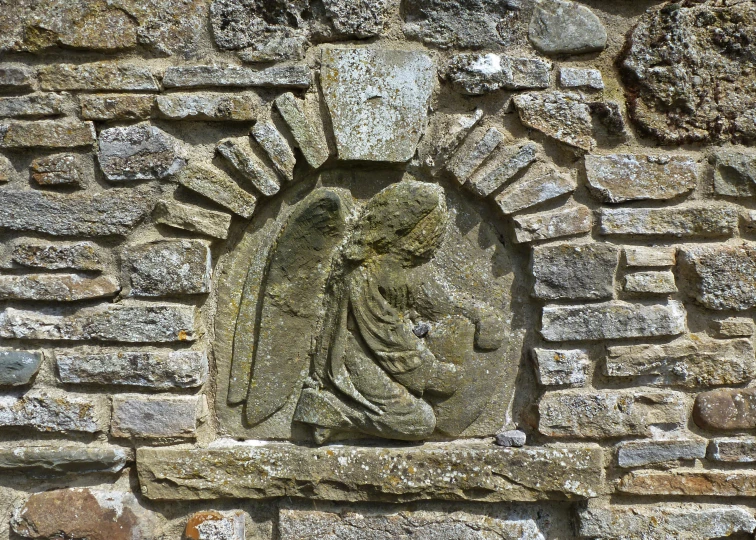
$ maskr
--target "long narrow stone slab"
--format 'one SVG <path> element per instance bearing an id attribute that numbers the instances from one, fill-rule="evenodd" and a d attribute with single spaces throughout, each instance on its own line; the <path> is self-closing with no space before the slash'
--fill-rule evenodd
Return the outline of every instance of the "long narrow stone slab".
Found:
<path id="1" fill-rule="evenodd" d="M 21 121 L 12 121 L 0 125 L 0 147 L 11 148 L 68 148 L 90 146 L 95 143 L 95 131 L 92 122 L 83 122 L 67 118 L 60 120 Z"/>
<path id="2" fill-rule="evenodd" d="M 531 214 L 525 214 L 514 217 L 515 243 L 525 243 L 540 240 L 545 240 L 590 232 L 593 225 L 593 212 L 586 206 L 577 204 L 565 206 L 558 209 Z"/>
<path id="3" fill-rule="evenodd" d="M 697 204 L 685 207 L 663 208 L 620 208 L 602 209 L 600 213 L 600 234 L 605 235 L 631 235 L 684 237 L 688 238 L 697 237 L 703 238 L 732 236 L 738 227 L 738 213 L 735 207 L 720 205 L 701 205 Z"/>
<path id="4" fill-rule="evenodd" d="M 630 472 L 622 478 L 617 488 L 619 492 L 641 495 L 707 496 L 730 497 L 756 497 L 756 470 L 713 470 L 691 469 L 674 469 L 669 471 L 643 470 Z"/>
<path id="5" fill-rule="evenodd" d="M 120 289 L 120 285 L 115 278 L 108 276 L 100 276 L 92 278 L 76 274 L 32 274 L 30 275 L 6 275 L 0 276 L 0 300 L 28 300 L 51 301 L 73 301 L 114 296 Z"/>
<path id="6" fill-rule="evenodd" d="M 167 69 L 162 81 L 165 88 L 233 87 L 253 87 L 308 88 L 311 83 L 311 75 L 308 65 L 295 66 L 274 66 L 262 69 L 256 69 L 234 66 L 191 66 L 171 67 Z"/>
<path id="7" fill-rule="evenodd" d="M 57 391 L 45 391 L 30 392 L 20 397 L 9 395 L 0 396 L 0 427 L 12 427 L 33 429 L 46 432 L 82 432 L 93 433 L 101 430 L 104 410 L 102 398 L 95 396 L 85 396 Z"/>
<path id="8" fill-rule="evenodd" d="M 128 461 L 133 461 L 133 450 L 116 446 L 83 446 L 67 444 L 69 445 L 20 446 L 11 448 L 0 448 L 0 471 L 21 471 L 42 474 L 89 473 L 118 472 L 122 470 Z"/>
<path id="9" fill-rule="evenodd" d="M 592 445 L 566 445 L 532 448 L 502 448 L 489 443 L 429 443 L 413 447 L 369 447 L 334 445 L 314 448 L 284 443 L 258 443 L 254 445 L 231 442 L 226 445 L 199 449 L 141 448 L 137 451 L 137 469 L 144 496 L 154 500 L 193 500 L 227 498 L 305 497 L 320 500 L 401 502 L 427 499 L 493 501 L 532 501 L 552 498 L 559 500 L 594 497 L 603 490 L 602 449 Z"/>
<path id="10" fill-rule="evenodd" d="M 61 64 L 46 66 L 40 69 L 38 74 L 41 89 L 52 91 L 71 90 L 75 91 L 79 90 L 116 91 L 146 91 L 155 92 L 159 91 L 159 87 L 154 77 L 148 68 L 140 66 L 103 62 L 79 65 L 67 64 Z"/>

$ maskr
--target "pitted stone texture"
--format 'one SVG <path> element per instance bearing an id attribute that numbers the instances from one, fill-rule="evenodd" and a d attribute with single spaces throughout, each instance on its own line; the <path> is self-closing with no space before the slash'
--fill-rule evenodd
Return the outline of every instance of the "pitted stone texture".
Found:
<path id="1" fill-rule="evenodd" d="M 515 243 L 523 243 L 541 240 L 546 240 L 590 232 L 593 225 L 593 215 L 590 209 L 583 205 L 570 205 L 559 209 L 531 214 L 521 215 L 514 217 Z"/>
<path id="2" fill-rule="evenodd" d="M 754 197 L 756 193 L 756 152 L 752 149 L 744 147 L 716 148 L 709 160 L 714 167 L 714 192 L 720 195 L 736 197 Z"/>
<path id="3" fill-rule="evenodd" d="M 106 121 L 115 120 L 142 120 L 150 118 L 156 98 L 152 95 L 113 94 L 109 95 L 82 95 L 78 97 L 81 109 L 81 117 L 86 120 Z"/>
<path id="4" fill-rule="evenodd" d="M 237 183 L 225 173 L 219 169 L 208 164 L 198 163 L 190 163 L 190 164 L 182 169 L 175 179 L 181 185 L 209 199 L 246 219 L 250 218 L 253 214 L 256 206 L 257 198 L 252 194 L 239 187 Z"/>
<path id="5" fill-rule="evenodd" d="M 697 302 L 710 309 L 721 310 L 745 310 L 756 306 L 756 283 L 753 279 L 756 268 L 756 247 L 749 244 L 741 245 L 707 245 L 682 247 L 680 251 L 681 265 L 685 275 L 693 286 L 693 293 Z"/>
<path id="6" fill-rule="evenodd" d="M 673 336 L 685 332 L 686 311 L 679 301 L 670 301 L 665 304 L 648 305 L 636 304 L 620 301 L 612 301 L 603 303 L 572 306 L 547 306 L 543 308 L 541 335 L 548 341 L 597 340 L 660 336 Z"/>
<path id="7" fill-rule="evenodd" d="M 156 204 L 153 214 L 153 218 L 156 223 L 221 239 L 227 239 L 232 217 L 228 214 L 164 199 Z"/>
<path id="8" fill-rule="evenodd" d="M 612 245 L 592 243 L 594 244 L 565 244 L 533 247 L 531 269 L 535 279 L 533 293 L 536 298 L 554 300 L 577 299 L 605 299 L 612 298 L 614 294 L 614 279 L 619 260 L 619 249 Z"/>
<path id="9" fill-rule="evenodd" d="M 124 395 L 113 396 L 113 411 L 111 433 L 114 437 L 125 438 L 194 438 L 196 434 L 197 418 L 200 397 L 196 396 L 168 397 L 160 396 Z"/>
<path id="10" fill-rule="evenodd" d="M 94 433 L 102 430 L 100 420 L 104 412 L 101 401 L 98 397 L 85 396 L 62 392 L 55 390 L 31 391 L 20 397 L 9 395 L 0 396 L 0 427 L 12 427 L 36 430 L 46 432 L 79 432 Z"/>
<path id="11" fill-rule="evenodd" d="M 403 162 L 411 158 L 427 125 L 427 111 L 436 76 L 432 60 L 427 54 L 414 51 L 375 49 L 347 49 L 325 48 L 322 53 L 321 84 L 332 122 L 339 158 L 346 160 L 357 160 Z"/>
<path id="12" fill-rule="evenodd" d="M 621 480 L 617 488 L 619 492 L 641 495 L 705 496 L 724 497 L 751 497 L 756 496 L 756 471 L 750 470 L 726 470 L 675 469 L 668 471 L 641 470 L 628 473 Z"/>
<path id="13" fill-rule="evenodd" d="M 311 75 L 308 66 L 291 65 L 275 66 L 258 69 L 235 66 L 209 66 L 187 66 L 169 67 L 166 71 L 162 82 L 165 88 L 191 88 L 214 87 L 261 87 L 294 88 L 307 89 L 311 83 Z"/>
<path id="14" fill-rule="evenodd" d="M 285 31 L 280 33 L 260 34 L 252 37 L 249 46 L 238 51 L 239 58 L 244 62 L 254 63 L 277 62 L 290 60 L 294 61 L 303 59 L 305 56 L 305 49 L 308 43 L 305 37 L 300 35 L 288 35 Z"/>
<path id="15" fill-rule="evenodd" d="M 393 6 L 389 0 L 324 0 L 323 2 L 327 16 L 331 21 L 335 29 L 339 34 L 361 38 L 373 37 L 381 34 L 389 14 L 389 8 Z"/>
<path id="16" fill-rule="evenodd" d="M 548 392 L 539 401 L 539 430 L 543 435 L 554 437 L 599 438 L 633 436 L 649 436 L 653 434 L 653 426 L 657 424 L 683 426 L 687 419 L 686 397 L 683 393 L 639 388 L 631 390 L 567 390 Z"/>
<path id="17" fill-rule="evenodd" d="M 625 246 L 624 250 L 626 261 L 626 265 L 633 268 L 642 267 L 670 267 L 676 265 L 676 259 L 677 247 L 664 247 L 660 246 L 650 247 Z"/>
<path id="18" fill-rule="evenodd" d="M 731 317 L 724 319 L 711 321 L 710 326 L 714 331 L 717 337 L 751 337 L 754 333 L 754 322 L 752 318 L 742 317 Z"/>
<path id="19" fill-rule="evenodd" d="M 477 130 L 468 137 L 446 165 L 446 169 L 461 185 L 466 183 L 475 170 L 491 155 L 504 139 L 504 135 L 497 128 L 493 127 L 484 132 L 483 129 Z"/>
<path id="20" fill-rule="evenodd" d="M 247 121 L 254 120 L 257 115 L 257 110 L 261 105 L 261 101 L 258 95 L 253 93 L 228 94 L 222 93 L 209 93 L 187 94 L 172 93 L 172 94 L 158 96 L 156 100 L 158 113 L 161 117 L 173 120 L 210 121 Z"/>
<path id="21" fill-rule="evenodd" d="M 107 128 L 100 133 L 99 140 L 98 160 L 101 168 L 107 179 L 113 181 L 125 181 L 159 179 L 176 174 L 186 163 L 186 157 L 179 141 L 159 128 L 145 124 L 139 124 L 135 126 Z"/>
<path id="22" fill-rule="evenodd" d="M 0 97 L 0 118 L 38 118 L 62 115 L 68 103 L 68 99 L 58 94 L 46 93 L 37 93 L 32 95 L 16 97 Z"/>
<path id="23" fill-rule="evenodd" d="M 591 150 L 595 144 L 592 134 L 592 120 L 589 107 L 577 93 L 552 91 L 537 93 L 533 92 L 516 95 L 513 99 L 521 121 L 524 125 L 539 131 L 550 137 L 568 145 L 587 151 Z"/>
<path id="24" fill-rule="evenodd" d="M 31 177 L 37 184 L 45 186 L 58 186 L 81 187 L 85 174 L 86 169 L 92 170 L 92 164 L 88 157 L 82 156 L 75 154 L 56 154 L 33 160 L 30 166 Z"/>
<path id="25" fill-rule="evenodd" d="M 161 240 L 144 244 L 129 246 L 124 250 L 122 258 L 124 270 L 128 273 L 130 285 L 129 296 L 145 296 L 149 297 L 200 294 L 209 293 L 212 270 L 211 254 L 205 242 L 194 240 Z"/>
<path id="26" fill-rule="evenodd" d="M 526 172 L 522 178 L 509 185 L 495 197 L 496 204 L 505 215 L 524 210 L 573 192 L 578 187 L 573 175 L 563 173 L 552 167 L 536 163 Z"/>
<path id="27" fill-rule="evenodd" d="M 541 52 L 547 54 L 576 54 L 601 51 L 606 47 L 607 37 L 607 32 L 600 20 L 590 9 L 575 2 L 564 0 L 538 0 L 529 26 L 528 37 L 532 45 Z"/>
<path id="28" fill-rule="evenodd" d="M 743 507 L 710 505 L 687 503 L 676 504 L 669 503 L 649 505 L 615 505 L 603 507 L 592 505 L 579 511 L 579 533 L 582 537 L 599 538 L 607 540 L 706 540 L 728 536 L 741 532 L 752 532 L 756 527 L 756 522 L 750 509 Z"/>
<path id="29" fill-rule="evenodd" d="M 535 58 L 505 56 L 493 53 L 486 54 L 461 54 L 453 57 L 448 68 L 447 77 L 455 88 L 462 93 L 468 95 L 481 95 L 501 89 L 516 90 L 522 89 L 547 88 L 550 83 L 551 62 Z"/>
<path id="30" fill-rule="evenodd" d="M 518 145 L 511 145 L 500 149 L 494 157 L 471 176 L 466 186 L 474 193 L 480 197 L 486 197 L 498 190 L 509 180 L 532 163 L 536 158 L 537 146 L 531 142 Z"/>
<path id="31" fill-rule="evenodd" d="M 148 68 L 130 64 L 121 64 L 104 62 L 78 65 L 70 64 L 58 64 L 41 67 L 38 75 L 41 89 L 49 91 L 129 91 L 140 91 L 155 92 L 159 91 L 159 87 L 154 77 Z"/>
<path id="32" fill-rule="evenodd" d="M 89 147 L 95 143 L 95 131 L 92 122 L 83 122 L 66 118 L 61 120 L 43 120 L 34 122 L 12 121 L 5 124 L 0 124 L 0 147 L 11 148 L 60 148 Z"/>
<path id="33" fill-rule="evenodd" d="M 186 388 L 194 388 L 203 385 L 208 375 L 208 362 L 206 354 L 198 351 L 144 352 L 126 352 L 122 351 L 99 354 L 92 354 L 66 351 L 55 354 L 59 379 L 65 384 L 88 384 L 130 386 L 168 390 Z"/>
<path id="34" fill-rule="evenodd" d="M 586 170 L 589 187 L 596 197 L 605 202 L 616 203 L 637 200 L 667 200 L 689 192 L 695 189 L 699 175 L 698 166 L 694 160 L 689 157 L 666 155 L 611 154 L 613 155 L 589 155 L 585 157 Z"/>
<path id="35" fill-rule="evenodd" d="M 296 158 L 287 140 L 270 121 L 257 121 L 251 130 L 251 134 L 267 155 L 275 169 L 282 178 L 288 181 L 293 181 L 294 177 L 294 168 L 296 164 Z"/>
<path id="36" fill-rule="evenodd" d="M 752 437 L 734 438 L 722 438 L 712 439 L 709 446 L 707 455 L 708 459 L 715 461 L 741 463 L 751 463 L 756 462 L 756 438 Z"/>
<path id="37" fill-rule="evenodd" d="M 701 459 L 706 456 L 707 440 L 702 438 L 681 438 L 677 439 L 652 439 L 628 441 L 618 443 L 617 457 L 618 465 L 624 468 L 639 467 L 647 465 L 682 459 L 686 460 Z"/>
<path id="38" fill-rule="evenodd" d="M 89 340 L 134 343 L 193 341 L 197 339 L 198 320 L 194 307 L 168 304 L 153 306 L 148 305 L 126 306 L 116 304 L 90 308 L 84 308 L 74 312 L 58 310 L 37 311 L 8 308 L 0 312 L 0 337 L 16 339 L 31 339 L 73 341 Z"/>
<path id="39" fill-rule="evenodd" d="M 29 274 L 25 275 L 6 275 L 0 276 L 0 300 L 30 300 L 66 302 L 115 296 L 120 290 L 120 285 L 115 278 L 108 276 L 100 276 L 92 278 L 76 274 Z"/>
<path id="40" fill-rule="evenodd" d="M 39 351 L 0 351 L 0 386 L 20 386 L 28 384 L 37 373 L 43 360 L 43 354 Z"/>
<path id="41" fill-rule="evenodd" d="M 90 488 L 72 488 L 36 493 L 30 496 L 28 500 L 14 511 L 10 525 L 16 533 L 25 538 L 69 538 L 93 540 L 151 540 L 156 537 L 158 522 L 152 513 L 142 508 L 132 493 L 113 491 L 107 491 Z"/>
<path id="42" fill-rule="evenodd" d="M 5 183 L 10 181 L 14 178 L 15 174 L 15 169 L 13 165 L 9 159 L 3 155 L 0 154 L 0 183 Z"/>
<path id="43" fill-rule="evenodd" d="M 693 419 L 698 426 L 710 430 L 746 430 L 756 428 L 756 388 L 743 388 L 741 389 L 719 389 L 699 394 L 696 398 L 693 410 Z"/>
<path id="44" fill-rule="evenodd" d="M 597 69 L 564 67 L 559 72 L 560 76 L 559 81 L 560 85 L 565 88 L 585 88 L 593 90 L 603 90 L 604 84 L 601 72 Z"/>
<path id="45" fill-rule="evenodd" d="M 57 236 L 94 236 L 127 235 L 150 210 L 152 202 L 147 196 L 132 191 L 120 190 L 111 190 L 106 193 L 65 195 L 35 191 L 0 191 L 0 206 L 4 211 L 0 213 L 0 228 L 15 231 L 28 231 L 39 232 Z"/>
<path id="46" fill-rule="evenodd" d="M 751 140 L 756 138 L 756 92 L 751 85 L 752 75 L 749 69 L 756 50 L 756 42 L 749 38 L 756 30 L 756 7 L 750 2 L 729 3 L 725 6 L 713 0 L 658 6 L 647 11 L 629 36 L 624 55 L 619 64 L 630 98 L 628 103 L 631 115 L 642 130 L 666 144 L 679 144 L 689 142 L 722 142 L 730 140 Z"/>
<path id="47" fill-rule="evenodd" d="M 225 139 L 217 145 L 216 150 L 232 167 L 238 173 L 252 184 L 262 195 L 269 196 L 275 195 L 280 189 L 280 182 L 274 171 L 263 162 L 260 149 L 252 146 L 248 137 L 233 139 Z"/>
<path id="48" fill-rule="evenodd" d="M 463 444 L 429 443 L 413 447 L 375 447 L 334 445 L 314 448 L 284 443 L 267 443 L 256 445 L 231 442 L 204 449 L 138 448 L 137 467 L 140 482 L 148 498 L 156 500 L 193 500 L 229 497 L 254 499 L 287 496 L 321 500 L 398 502 L 429 499 L 495 501 L 517 500 L 526 501 L 593 497 L 603 490 L 602 450 L 592 445 L 559 445 L 535 448 L 504 448 L 488 443 L 472 442 Z"/>
<path id="49" fill-rule="evenodd" d="M 600 232 L 604 235 L 631 235 L 686 238 L 711 238 L 732 236 L 738 225 L 738 213 L 734 207 L 714 204 L 705 205 L 697 203 L 684 207 L 660 208 L 620 208 L 602 209 L 600 213 L 601 221 Z"/>
<path id="50" fill-rule="evenodd" d="M 587 372 L 591 364 L 587 351 L 582 349 L 562 350 L 536 348 L 532 349 L 532 357 L 535 364 L 538 381 L 542 386 L 568 385 L 577 387 L 585 386 L 587 379 Z"/>
<path id="51" fill-rule="evenodd" d="M 22 64 L 12 64 L 4 63 L 0 65 L 0 92 L 16 92 L 21 93 L 31 91 L 34 87 L 35 72 L 30 67 Z"/>
<path id="52" fill-rule="evenodd" d="M 246 538 L 244 514 L 239 511 L 222 513 L 215 511 L 202 511 L 194 514 L 190 517 L 185 528 L 184 537 L 188 540 L 245 540 Z"/>
<path id="53" fill-rule="evenodd" d="M 102 262 L 98 247 L 94 243 L 86 241 L 73 243 L 44 243 L 37 241 L 19 241 L 14 245 L 11 257 L 13 262 L 21 266 L 51 270 L 59 270 L 63 269 L 92 271 L 101 270 Z"/>
<path id="54" fill-rule="evenodd" d="M 275 101 L 276 108 L 290 130 L 293 137 L 309 165 L 314 168 L 320 167 L 329 157 L 330 153 L 324 131 L 322 127 L 322 119 L 314 117 L 320 113 L 307 108 L 308 103 L 295 98 L 293 94 L 287 93 L 278 97 Z"/>
<path id="55" fill-rule="evenodd" d="M 647 271 L 643 272 L 637 272 L 626 275 L 624 279 L 623 290 L 626 292 L 640 295 L 642 294 L 665 295 L 671 294 L 677 292 L 677 288 L 674 275 L 671 271 Z"/>
<path id="56" fill-rule="evenodd" d="M 0 448 L 0 470 L 7 474 L 13 471 L 21 471 L 32 476 L 44 476 L 69 474 L 76 475 L 90 473 L 116 473 L 121 471 L 129 461 L 133 461 L 133 451 L 116 446 L 106 446 L 58 444 L 38 446 L 18 446 L 11 448 Z"/>

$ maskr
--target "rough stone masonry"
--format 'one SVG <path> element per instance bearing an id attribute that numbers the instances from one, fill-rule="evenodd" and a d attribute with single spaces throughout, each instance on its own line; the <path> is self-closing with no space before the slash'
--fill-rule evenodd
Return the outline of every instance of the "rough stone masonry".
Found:
<path id="1" fill-rule="evenodd" d="M 756 495 L 756 147 L 756 1 L 746 0 L 22 0 L 0 3 L 0 539 L 181 540 L 417 539 L 638 540 L 756 538 Z"/>

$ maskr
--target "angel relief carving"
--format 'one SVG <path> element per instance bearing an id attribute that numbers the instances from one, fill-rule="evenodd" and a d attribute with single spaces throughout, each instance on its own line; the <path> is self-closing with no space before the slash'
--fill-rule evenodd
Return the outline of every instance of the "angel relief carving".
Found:
<path id="1" fill-rule="evenodd" d="M 344 188 L 317 188 L 295 206 L 270 248 L 257 305 L 254 346 L 234 348 L 227 398 L 228 405 L 242 405 L 246 424 L 254 427 L 295 400 L 290 421 L 311 427 L 315 441 L 321 443 L 336 435 L 355 434 L 399 440 L 424 440 L 435 434 L 456 436 L 476 420 L 496 387 L 478 379 L 499 374 L 508 335 L 502 317 L 493 307 L 448 283 L 430 264 L 445 240 L 450 218 L 444 190 L 438 185 L 411 180 L 390 185 L 360 206 Z"/>

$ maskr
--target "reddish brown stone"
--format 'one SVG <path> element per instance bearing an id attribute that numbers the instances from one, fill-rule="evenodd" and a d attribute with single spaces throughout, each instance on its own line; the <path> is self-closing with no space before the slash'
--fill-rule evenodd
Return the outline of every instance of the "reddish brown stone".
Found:
<path id="1" fill-rule="evenodd" d="M 679 469 L 670 471 L 659 471 L 651 470 L 633 471 L 622 478 L 617 489 L 621 492 L 642 495 L 675 495 L 698 496 L 718 496 L 722 497 L 733 496 L 751 497 L 756 496 L 756 470 L 723 470 Z"/>
<path id="2" fill-rule="evenodd" d="M 743 389 L 721 389 L 699 394 L 696 398 L 693 411 L 693 417 L 696 424 L 701 428 L 715 430 L 731 430 L 756 428 L 756 388 L 747 388 Z"/>
<path id="3" fill-rule="evenodd" d="M 198 512 L 192 515 L 187 523 L 184 534 L 187 540 L 200 540 L 200 531 L 198 528 L 201 524 L 207 521 L 219 521 L 223 519 L 223 515 L 215 511 L 204 511 L 202 512 Z"/>

